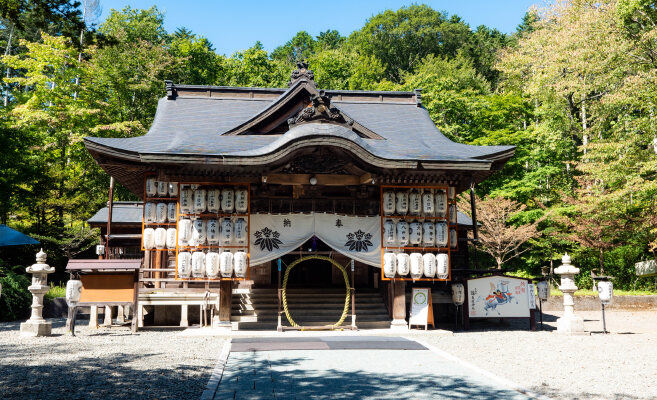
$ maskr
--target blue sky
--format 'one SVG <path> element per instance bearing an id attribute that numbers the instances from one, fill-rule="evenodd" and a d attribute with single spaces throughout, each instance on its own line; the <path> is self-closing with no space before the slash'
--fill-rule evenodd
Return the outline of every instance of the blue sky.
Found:
<path id="1" fill-rule="evenodd" d="M 335 29 L 345 36 L 362 27 L 368 18 L 386 9 L 397 9 L 414 1 L 384 0 L 370 1 L 348 0 L 290 1 L 286 0 L 252 1 L 216 0 L 212 1 L 174 0 L 155 1 L 151 0 L 100 0 L 103 11 L 99 21 L 103 21 L 112 9 L 121 9 L 128 5 L 134 8 L 149 8 L 155 4 L 165 15 L 165 29 L 170 32 L 182 26 L 209 39 L 219 53 L 229 55 L 238 50 L 246 49 L 259 40 L 268 52 L 289 40 L 296 32 L 304 30 L 315 36 L 321 32 L 330 29 Z M 544 4 L 544 0 L 454 0 L 450 1 L 415 1 L 426 4 L 437 10 L 445 11 L 450 15 L 457 14 L 473 28 L 482 24 L 508 33 L 513 32 L 524 14 L 532 4 Z"/>

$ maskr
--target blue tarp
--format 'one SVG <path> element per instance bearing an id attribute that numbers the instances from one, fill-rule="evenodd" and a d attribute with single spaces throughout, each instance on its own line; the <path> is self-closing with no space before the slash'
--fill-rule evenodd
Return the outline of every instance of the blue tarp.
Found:
<path id="1" fill-rule="evenodd" d="M 39 244 L 40 242 L 33 238 L 15 230 L 5 225 L 0 224 L 0 246 L 28 245 L 33 244 Z"/>

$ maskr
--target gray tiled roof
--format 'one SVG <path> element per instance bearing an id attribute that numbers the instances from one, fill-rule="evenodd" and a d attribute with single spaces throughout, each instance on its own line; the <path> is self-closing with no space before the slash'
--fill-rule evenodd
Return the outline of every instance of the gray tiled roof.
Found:
<path id="1" fill-rule="evenodd" d="M 112 223 L 135 224 L 141 224 L 143 213 L 143 202 L 124 202 L 118 201 L 113 203 L 112 212 Z M 92 225 L 102 225 L 107 223 L 108 213 L 108 206 L 102 208 L 93 216 L 86 221 Z"/>
<path id="2" fill-rule="evenodd" d="M 488 159 L 500 153 L 512 150 L 515 146 L 474 146 L 455 143 L 448 139 L 436 128 L 427 111 L 423 108 L 411 103 L 389 103 L 332 101 L 333 105 L 367 128 L 385 138 L 385 140 L 364 139 L 349 129 L 339 125 L 315 123 L 302 124 L 294 127 L 283 135 L 246 135 L 230 136 L 221 134 L 248 120 L 277 100 L 267 99 L 247 99 L 178 96 L 171 99 L 163 98 L 159 101 L 156 115 L 152 126 L 146 135 L 133 138 L 85 138 L 90 142 L 126 153 L 137 154 L 160 154 L 237 157 L 249 157 L 267 154 L 294 140 L 320 136 L 344 138 L 355 143 L 374 156 L 389 160 L 419 160 L 432 161 Z"/>

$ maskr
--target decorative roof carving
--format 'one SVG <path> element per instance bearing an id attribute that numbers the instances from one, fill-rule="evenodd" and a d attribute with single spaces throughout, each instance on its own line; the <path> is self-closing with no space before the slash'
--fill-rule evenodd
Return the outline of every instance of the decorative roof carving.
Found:
<path id="1" fill-rule="evenodd" d="M 292 72 L 290 82 L 287 84 L 291 87 L 297 80 L 305 79 L 314 86 L 316 86 L 314 80 L 314 75 L 313 71 L 309 69 L 309 64 L 305 60 L 297 62 L 297 68 Z"/>
<path id="2" fill-rule="evenodd" d="M 296 116 L 288 119 L 288 124 L 291 126 L 302 123 L 321 120 L 349 125 L 350 127 L 355 122 L 350 118 L 347 117 L 336 108 L 331 105 L 330 98 L 326 95 L 324 90 L 320 90 L 318 94 L 312 94 L 310 99 L 311 103 L 300 111 Z"/>

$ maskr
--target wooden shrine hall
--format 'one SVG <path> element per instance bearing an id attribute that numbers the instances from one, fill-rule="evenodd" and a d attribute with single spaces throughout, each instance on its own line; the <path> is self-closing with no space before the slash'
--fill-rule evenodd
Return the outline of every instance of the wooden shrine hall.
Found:
<path id="1" fill-rule="evenodd" d="M 166 81 L 167 95 L 159 101 L 154 121 L 147 135 L 131 138 L 84 138 L 88 151 L 108 174 L 144 201 L 139 232 L 117 231 L 124 241 L 141 236 L 138 251 L 144 255 L 139 277 L 139 323 L 187 325 L 198 311 L 200 320 L 217 327 L 237 329 L 289 329 L 316 326 L 333 329 L 339 326 L 357 328 L 406 326 L 408 289 L 416 286 L 429 287 L 433 292 L 448 291 L 452 282 L 461 278 L 459 271 L 468 269 L 466 233 L 456 207 L 457 195 L 475 186 L 501 167 L 514 154 L 514 146 L 473 146 L 452 142 L 437 129 L 421 101 L 421 91 L 402 92 L 318 90 L 308 65 L 301 62 L 292 74 L 288 89 L 179 85 Z M 105 231 L 106 254 L 112 254 L 112 234 Z"/>

